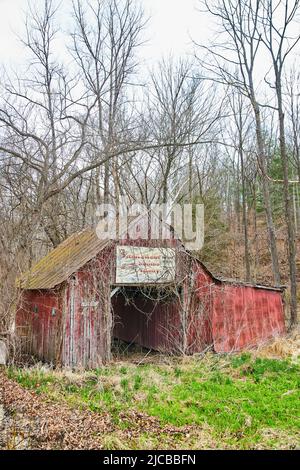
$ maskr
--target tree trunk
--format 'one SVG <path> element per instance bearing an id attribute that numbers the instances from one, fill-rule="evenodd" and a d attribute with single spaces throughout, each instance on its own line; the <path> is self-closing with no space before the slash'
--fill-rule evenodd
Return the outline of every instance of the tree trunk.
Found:
<path id="1" fill-rule="evenodd" d="M 242 189 L 242 210 L 243 218 L 244 240 L 244 256 L 246 275 L 246 281 L 250 282 L 251 280 L 250 260 L 249 255 L 249 245 L 248 228 L 248 224 L 246 194 L 245 179 L 244 164 L 244 160 L 242 144 L 242 138 L 240 130 L 239 141 L 239 145 L 240 165 L 241 169 Z"/>
<path id="2" fill-rule="evenodd" d="M 296 266 L 296 254 L 295 233 L 293 219 L 293 210 L 290 192 L 289 189 L 289 163 L 286 146 L 285 136 L 284 115 L 282 97 L 281 82 L 280 77 L 277 73 L 276 80 L 276 89 L 278 104 L 279 134 L 280 146 L 280 150 L 283 172 L 283 183 L 285 210 L 285 216 L 287 229 L 288 247 L 288 255 L 291 289 L 290 312 L 290 326 L 293 327 L 297 321 L 297 289 Z"/>
<path id="3" fill-rule="evenodd" d="M 275 283 L 278 285 L 280 284 L 280 274 L 278 256 L 276 241 L 275 229 L 273 221 L 270 193 L 269 182 L 267 176 L 267 170 L 265 158 L 263 134 L 262 131 L 261 119 L 260 110 L 256 102 L 255 98 L 252 98 L 252 105 L 254 109 L 255 119 L 256 125 L 257 147 L 257 155 L 259 167 L 262 179 L 262 185 L 264 205 L 265 212 L 270 245 L 270 250 L 271 254 L 273 275 Z"/>

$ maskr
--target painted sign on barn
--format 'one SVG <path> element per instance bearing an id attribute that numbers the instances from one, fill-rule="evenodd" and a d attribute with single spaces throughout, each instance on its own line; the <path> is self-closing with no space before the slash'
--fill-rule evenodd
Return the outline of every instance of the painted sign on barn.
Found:
<path id="1" fill-rule="evenodd" d="M 164 283 L 173 282 L 175 278 L 175 250 L 168 248 L 155 248 L 132 246 L 116 246 L 116 283 L 119 284 Z"/>

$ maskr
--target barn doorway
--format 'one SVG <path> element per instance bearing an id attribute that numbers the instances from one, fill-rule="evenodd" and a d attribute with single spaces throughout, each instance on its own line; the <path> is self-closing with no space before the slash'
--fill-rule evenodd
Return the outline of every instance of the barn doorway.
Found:
<path id="1" fill-rule="evenodd" d="M 126 354 L 137 351 L 146 353 L 151 351 L 156 352 L 170 352 L 176 349 L 176 343 L 178 336 L 178 324 L 177 320 L 180 302 L 181 302 L 181 288 L 169 287 L 161 287 L 153 286 L 149 287 L 133 286 L 127 287 L 113 287 L 111 301 L 113 320 L 113 331 L 114 351 L 118 356 L 122 350 L 122 346 Z"/>

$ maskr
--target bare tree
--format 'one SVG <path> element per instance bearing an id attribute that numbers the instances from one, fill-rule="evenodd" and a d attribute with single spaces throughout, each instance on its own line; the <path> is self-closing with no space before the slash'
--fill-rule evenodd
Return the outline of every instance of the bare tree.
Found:
<path id="1" fill-rule="evenodd" d="M 300 74 L 293 68 L 291 72 L 289 77 L 287 77 L 287 93 L 288 97 L 287 112 L 289 120 L 290 128 L 290 136 L 292 151 L 292 155 L 295 167 L 297 172 L 297 176 L 300 183 Z"/>
<path id="2" fill-rule="evenodd" d="M 133 0 L 114 0 L 102 1 L 98 0 L 92 4 L 77 0 L 74 5 L 75 30 L 73 34 L 73 54 L 82 74 L 88 93 L 95 101 L 95 108 L 91 117 L 94 121 L 100 153 L 96 157 L 100 163 L 104 156 L 108 155 L 119 149 L 122 144 L 132 137 L 128 133 L 129 128 L 134 125 L 129 117 L 132 113 L 129 89 L 133 81 L 137 66 L 135 55 L 137 50 L 141 43 L 141 36 L 145 23 L 144 15 L 142 10 Z M 103 188 L 103 198 L 106 203 L 109 198 L 109 181 L 112 174 L 114 185 L 114 195 L 118 203 L 120 190 L 119 171 L 119 155 L 111 159 L 107 159 L 104 163 Z M 100 165 L 96 174 L 98 188 L 100 185 Z M 100 192 L 98 198 L 100 203 Z"/>
<path id="3" fill-rule="evenodd" d="M 270 246 L 274 279 L 276 284 L 280 284 L 280 274 L 274 222 L 273 221 L 267 165 L 267 161 L 261 112 L 261 105 L 258 100 L 254 78 L 257 55 L 262 43 L 259 28 L 259 14 L 261 6 L 261 0 L 217 0 L 213 2 L 205 1 L 206 9 L 219 21 L 223 34 L 227 38 L 221 43 L 216 43 L 209 47 L 203 47 L 210 55 L 211 63 L 201 59 L 201 64 L 210 74 L 209 78 L 219 83 L 235 87 L 250 100 L 255 119 L 257 146 L 257 160 L 261 176 L 265 210 Z"/>
<path id="4" fill-rule="evenodd" d="M 245 275 L 247 281 L 251 281 L 250 255 L 248 227 L 248 213 L 246 188 L 247 182 L 245 154 L 247 149 L 247 141 L 249 132 L 253 124 L 253 120 L 251 118 L 251 113 L 249 109 L 249 104 L 245 102 L 245 97 L 238 91 L 234 90 L 232 94 L 229 98 L 230 105 L 232 112 L 235 129 L 234 136 L 236 141 L 235 145 L 237 149 L 238 159 L 240 166 L 239 170 L 241 182 L 242 208 L 242 221 L 244 236 L 244 257 L 246 276 Z M 240 197 L 240 189 L 238 184 L 238 200 Z"/>
<path id="5" fill-rule="evenodd" d="M 90 110 L 84 100 L 76 101 L 75 97 L 77 82 L 68 75 L 53 53 L 54 42 L 56 38 L 55 19 L 55 8 L 52 0 L 45 0 L 42 12 L 31 5 L 26 24 L 26 36 L 23 42 L 31 55 L 27 76 L 11 79 L 7 76 L 3 82 L 0 106 L 0 121 L 2 137 L 0 149 L 9 178 L 16 178 L 16 173 L 26 170 L 27 188 L 20 193 L 20 188 L 16 189 L 15 195 L 23 205 L 26 200 L 32 216 L 32 226 L 30 232 L 41 225 L 55 245 L 61 241 L 56 227 L 52 224 L 48 225 L 47 220 L 55 215 L 53 205 L 47 202 L 51 193 L 59 195 L 57 189 L 66 176 L 75 171 L 80 157 L 84 158 L 84 151 L 87 145 L 86 122 Z M 55 214 L 59 213 L 61 202 L 60 198 L 56 197 Z"/>
<path id="6" fill-rule="evenodd" d="M 280 150 L 283 172 L 283 185 L 285 209 L 285 217 L 287 229 L 289 270 L 291 287 L 291 326 L 295 325 L 297 321 L 297 289 L 296 266 L 296 248 L 292 201 L 289 183 L 289 166 L 290 166 L 286 141 L 286 132 L 284 102 L 283 93 L 283 77 L 285 64 L 286 60 L 291 52 L 298 43 L 300 39 L 300 34 L 298 33 L 293 37 L 290 31 L 300 11 L 300 2 L 296 0 L 292 2 L 285 0 L 282 2 L 275 2 L 272 0 L 264 0 L 261 21 L 263 28 L 263 32 L 260 36 L 270 55 L 272 62 L 272 73 L 274 77 L 274 84 L 269 85 L 275 88 L 277 100 L 277 105 L 279 128 L 279 138 Z"/>
<path id="7" fill-rule="evenodd" d="M 292 167 L 293 169 L 293 174 L 296 174 L 296 178 L 300 184 L 300 75 L 296 70 L 294 66 L 289 74 L 286 75 L 287 111 L 287 133 L 288 147 L 290 150 Z M 300 222 L 300 197 L 299 184 L 293 186 L 293 202 L 294 214 L 295 232 L 298 234 Z"/>

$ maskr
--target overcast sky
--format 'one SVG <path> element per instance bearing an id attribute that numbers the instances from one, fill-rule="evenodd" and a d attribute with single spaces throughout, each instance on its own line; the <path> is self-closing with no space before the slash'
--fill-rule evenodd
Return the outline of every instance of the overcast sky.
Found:
<path id="1" fill-rule="evenodd" d="M 199 10 L 200 6 L 200 0 L 135 0 L 143 5 L 147 17 L 150 17 L 145 34 L 148 41 L 143 47 L 141 54 L 144 59 L 143 70 L 153 66 L 161 57 L 171 54 L 178 56 L 184 56 L 192 53 L 193 48 L 191 38 L 202 44 L 211 42 L 216 31 L 216 26 L 210 15 Z M 24 50 L 17 35 L 21 35 L 24 30 L 24 21 L 28 0 L 0 0 L 0 65 L 6 67 L 10 65 L 16 68 L 24 63 Z M 58 23 L 62 28 L 62 32 L 67 32 L 70 25 L 70 15 L 72 0 L 61 0 L 61 7 L 56 19 Z M 264 82 L 263 77 L 269 67 L 264 57 L 260 55 L 256 73 L 258 74 L 260 83 Z M 300 44 L 289 59 L 290 65 L 299 59 Z M 57 53 L 62 53 L 66 44 L 66 37 L 60 36 L 61 46 L 58 41 Z M 43 4 L 43 0 L 29 0 L 35 4 Z M 294 26 L 298 33 L 299 24 Z"/>
<path id="2" fill-rule="evenodd" d="M 154 62 L 161 56 L 171 53 L 175 55 L 183 55 L 191 50 L 191 37 L 199 39 L 208 37 L 212 32 L 212 27 L 206 14 L 197 12 L 196 8 L 199 4 L 199 0 L 140 0 L 141 4 L 143 5 L 147 15 L 151 17 L 147 29 L 146 34 L 148 42 L 143 51 L 146 58 Z M 22 48 L 17 38 L 15 33 L 21 34 L 23 26 L 24 12 L 26 10 L 27 0 L 0 0 L 0 61 L 5 64 L 22 62 Z M 62 0 L 62 14 L 56 18 L 64 28 L 67 28 L 65 12 L 71 9 L 72 0 Z M 41 2 L 44 0 L 33 0 L 36 2 Z"/>

